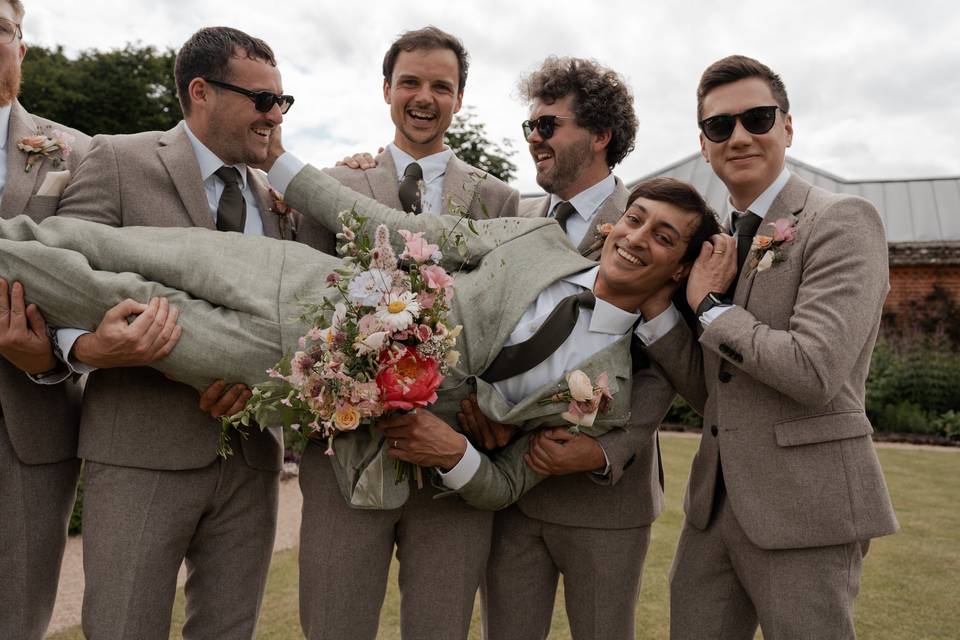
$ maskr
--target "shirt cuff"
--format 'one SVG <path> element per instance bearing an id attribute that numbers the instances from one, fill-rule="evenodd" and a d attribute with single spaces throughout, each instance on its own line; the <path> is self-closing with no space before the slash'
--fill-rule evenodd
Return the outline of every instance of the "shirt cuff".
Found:
<path id="1" fill-rule="evenodd" d="M 438 470 L 442 483 L 448 488 L 455 491 L 460 489 L 468 483 L 476 473 L 479 468 L 481 461 L 480 455 L 470 442 L 464 437 L 466 444 L 466 450 L 460 461 L 448 473 Z"/>
<path id="2" fill-rule="evenodd" d="M 699 321 L 705 330 L 710 324 L 724 313 L 735 306 L 733 305 L 717 305 L 706 311 L 706 312 L 699 316 Z"/>
<path id="3" fill-rule="evenodd" d="M 72 375 L 71 371 L 68 366 L 58 360 L 57 366 L 53 369 L 49 371 L 36 374 L 25 373 L 30 380 L 39 385 L 55 385 L 61 383 Z"/>
<path id="4" fill-rule="evenodd" d="M 605 466 L 602 472 L 596 470 L 591 472 L 596 476 L 601 478 L 605 478 L 610 475 L 611 467 L 609 459 L 602 445 L 598 441 L 597 443 L 600 447 L 604 457 L 605 462 Z"/>
<path id="5" fill-rule="evenodd" d="M 56 330 L 56 340 L 57 348 L 55 352 L 60 359 L 66 364 L 70 371 L 81 375 L 91 373 L 97 370 L 97 367 L 91 366 L 76 359 L 72 354 L 73 347 L 77 339 L 81 336 L 92 332 L 86 330 L 70 328 L 64 328 Z"/>
<path id="6" fill-rule="evenodd" d="M 637 336 L 645 346 L 649 346 L 667 334 L 680 322 L 681 318 L 680 313 L 672 303 L 664 312 L 649 320 L 643 319 L 634 331 Z"/>
<path id="7" fill-rule="evenodd" d="M 268 180 L 272 187 L 282 194 L 284 193 L 293 179 L 306 165 L 290 152 L 284 152 L 275 162 L 268 174 Z"/>

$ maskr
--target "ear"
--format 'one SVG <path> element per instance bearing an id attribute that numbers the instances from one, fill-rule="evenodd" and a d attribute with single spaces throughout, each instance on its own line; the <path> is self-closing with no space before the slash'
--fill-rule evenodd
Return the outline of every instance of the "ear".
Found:
<path id="1" fill-rule="evenodd" d="M 18 48 L 18 63 L 22 63 L 27 51 L 27 47 L 21 40 L 21 42 Z"/>
<path id="2" fill-rule="evenodd" d="M 671 279 L 676 282 L 681 282 L 687 278 L 694 263 L 681 263 L 676 271 L 671 275 Z"/>
<path id="3" fill-rule="evenodd" d="M 195 77 L 189 83 L 187 92 L 189 97 L 191 107 L 201 104 L 209 102 L 212 92 L 212 88 L 202 77 Z"/>
<path id="4" fill-rule="evenodd" d="M 706 150 L 706 140 L 702 132 L 699 134 L 699 138 L 701 154 L 707 164 L 709 164 L 709 157 Z"/>
<path id="5" fill-rule="evenodd" d="M 788 113 L 784 117 L 784 124 L 786 135 L 786 147 L 790 147 L 792 143 L 793 130 L 792 125 L 792 115 Z"/>
<path id="6" fill-rule="evenodd" d="M 462 106 L 463 93 L 462 91 L 457 94 L 456 102 L 454 106 L 453 113 L 455 114 L 459 112 Z"/>
<path id="7" fill-rule="evenodd" d="M 612 130 L 607 130 L 593 134 L 594 140 L 593 144 L 595 152 L 605 149 L 609 144 L 612 138 Z"/>
<path id="8" fill-rule="evenodd" d="M 385 103 L 389 105 L 391 104 L 390 89 L 390 83 L 388 79 L 384 77 L 383 86 L 383 94 Z"/>

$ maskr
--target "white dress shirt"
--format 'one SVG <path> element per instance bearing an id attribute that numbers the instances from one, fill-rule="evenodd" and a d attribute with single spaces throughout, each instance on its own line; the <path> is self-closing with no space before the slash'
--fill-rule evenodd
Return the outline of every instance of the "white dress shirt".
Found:
<path id="1" fill-rule="evenodd" d="M 8 104 L 0 107 L 0 200 L 2 198 L 6 182 L 6 178 L 8 170 L 7 163 L 7 154 L 9 131 L 9 124 L 12 104 Z"/>
<path id="2" fill-rule="evenodd" d="M 575 247 L 579 245 L 585 236 L 590 232 L 597 212 L 603 204 L 614 192 L 616 185 L 616 180 L 613 174 L 608 174 L 604 179 L 572 197 L 569 201 L 575 208 L 576 214 L 569 217 L 566 223 L 566 233 L 568 238 Z M 548 217 L 554 218 L 556 208 L 563 200 L 555 194 L 551 194 Z"/>
<path id="3" fill-rule="evenodd" d="M 643 333 L 638 329 L 638 334 L 645 345 L 651 344 L 668 333 L 681 319 L 679 312 L 671 305 L 667 310 L 652 320 L 642 323 Z M 760 195 L 756 200 L 747 207 L 747 211 L 764 219 L 773 203 L 790 178 L 790 171 L 785 167 L 778 176 Z M 735 305 L 717 305 L 710 309 L 699 317 L 701 325 L 706 328 L 717 318 Z M 740 214 L 728 198 L 727 205 L 727 213 L 723 227 L 728 230 L 732 229 L 732 222 L 734 214 Z"/>
<path id="4" fill-rule="evenodd" d="M 211 215 L 216 223 L 219 200 L 224 190 L 224 182 L 214 174 L 224 163 L 216 155 L 199 140 L 184 121 L 182 125 L 194 151 L 200 170 L 207 202 Z M 246 212 L 244 234 L 263 236 L 263 225 L 257 200 L 248 183 L 247 167 L 243 164 L 232 165 L 240 172 L 240 188 L 246 204 Z M 66 359 L 66 363 L 71 370 L 79 374 L 90 373 L 97 368 L 81 362 L 71 354 L 74 343 L 79 337 L 90 332 L 85 330 L 73 328 L 57 329 L 56 338 L 60 351 Z"/>
<path id="5" fill-rule="evenodd" d="M 421 196 L 422 213 L 429 213 L 435 215 L 440 215 L 448 213 L 442 200 L 443 180 L 448 163 L 453 156 L 453 151 L 448 147 L 437 153 L 426 156 L 418 160 L 414 158 L 391 142 L 386 149 L 391 153 L 397 172 L 398 181 L 402 180 L 405 171 L 408 165 L 414 162 L 418 163 L 422 170 L 422 179 L 424 191 Z"/>

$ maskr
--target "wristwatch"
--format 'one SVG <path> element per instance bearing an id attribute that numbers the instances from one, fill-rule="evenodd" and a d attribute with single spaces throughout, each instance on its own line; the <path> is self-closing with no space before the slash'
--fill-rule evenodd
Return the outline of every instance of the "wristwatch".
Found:
<path id="1" fill-rule="evenodd" d="M 703 299 L 696 309 L 696 313 L 698 317 L 702 315 L 711 309 L 717 306 L 733 304 L 731 300 L 724 298 L 724 293 L 720 292 L 709 292 Z"/>

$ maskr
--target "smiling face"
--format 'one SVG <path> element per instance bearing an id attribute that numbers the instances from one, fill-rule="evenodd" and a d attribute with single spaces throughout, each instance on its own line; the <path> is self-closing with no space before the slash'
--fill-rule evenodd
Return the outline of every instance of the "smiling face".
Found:
<path id="1" fill-rule="evenodd" d="M 266 113 L 257 111 L 250 97 L 206 83 L 201 78 L 195 78 L 191 83 L 192 110 L 186 121 L 198 138 L 226 164 L 259 164 L 266 159 L 271 136 L 275 128 L 282 123 L 283 119 L 279 106 L 275 105 Z M 268 91 L 278 94 L 283 94 L 280 72 L 276 67 L 265 61 L 251 59 L 244 55 L 235 55 L 231 60 L 224 81 L 251 91 Z"/>
<path id="2" fill-rule="evenodd" d="M 462 103 L 462 94 L 459 90 L 459 67 L 456 54 L 451 49 L 441 48 L 437 49 L 418 49 L 400 52 L 394 65 L 391 79 L 384 81 L 383 91 L 385 101 L 390 107 L 391 118 L 396 128 L 394 143 L 405 152 L 417 159 L 443 151 L 443 137 L 452 122 L 453 115 L 459 111 Z"/>
<path id="3" fill-rule="evenodd" d="M 784 167 L 785 149 L 791 145 L 793 129 L 791 116 L 778 111 L 775 123 L 771 130 L 763 134 L 753 134 L 747 131 L 738 119 L 733 133 L 725 142 L 713 143 L 700 133 L 701 150 L 704 157 L 711 165 L 714 171 L 727 187 L 737 210 L 744 210 L 775 180 Z M 715 87 L 703 99 L 702 119 L 724 114 L 738 114 L 754 107 L 777 105 L 768 84 L 762 78 L 750 77 Z"/>
<path id="4" fill-rule="evenodd" d="M 18 35 L 14 35 L 12 41 L 7 44 L 0 44 L 0 107 L 12 103 L 19 93 L 21 76 L 21 63 L 27 49 Z M 16 13 L 8 2 L 0 0 L 0 17 L 14 24 L 20 22 Z M 16 32 L 16 27 L 11 28 Z"/>
<path id="5" fill-rule="evenodd" d="M 672 280 L 677 282 L 688 274 L 691 264 L 681 262 L 687 250 L 688 243 L 701 221 L 701 215 L 666 202 L 639 197 L 625 211 L 605 241 L 600 258 L 600 269 L 594 291 L 597 296 L 627 311 L 635 311 L 647 297 L 658 291 Z"/>

